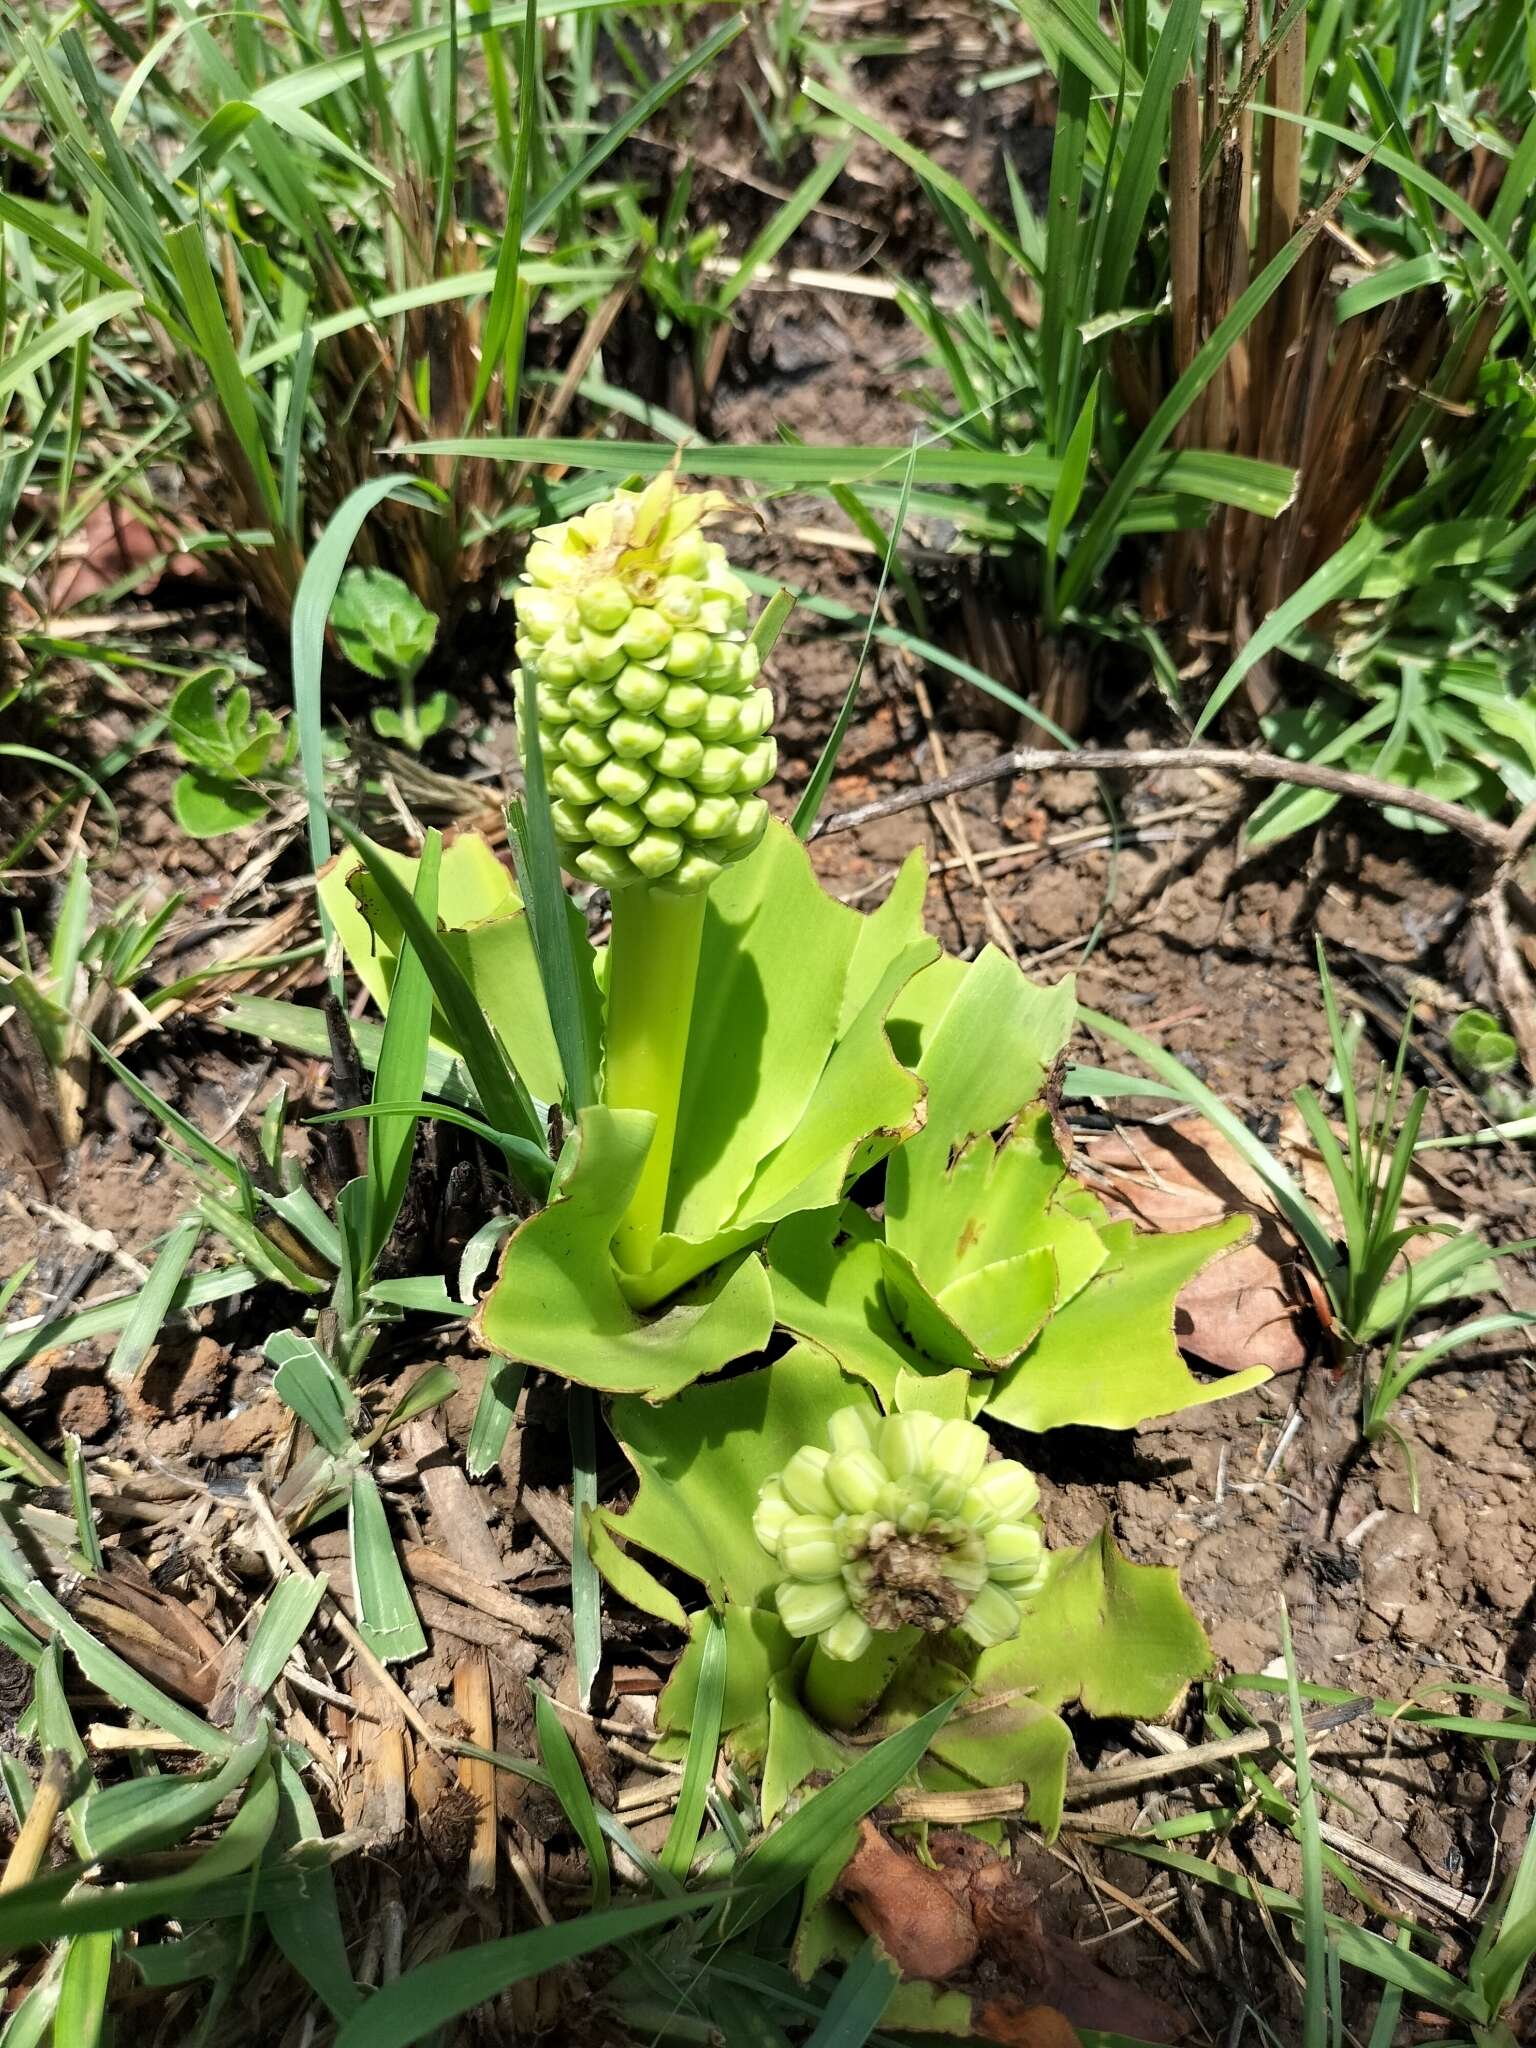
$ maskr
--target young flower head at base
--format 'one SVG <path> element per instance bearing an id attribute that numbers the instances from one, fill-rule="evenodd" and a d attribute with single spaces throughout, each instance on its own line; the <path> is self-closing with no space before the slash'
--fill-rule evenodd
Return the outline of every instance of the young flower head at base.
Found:
<path id="1" fill-rule="evenodd" d="M 537 530 L 514 601 L 518 622 L 517 653 L 533 685 L 552 816 L 563 864 L 574 874 L 614 890 L 645 881 L 685 895 L 700 891 L 757 844 L 767 824 L 767 805 L 756 793 L 776 772 L 772 693 L 758 684 L 760 656 L 748 636 L 747 587 L 732 573 L 721 545 L 704 538 L 703 523 L 729 503 L 717 492 L 687 492 L 666 472 L 641 491 L 622 490 L 565 522 Z"/>
<path id="2" fill-rule="evenodd" d="M 1014 1460 L 989 1460 L 989 1437 L 974 1423 L 917 1412 L 879 1417 L 854 1405 L 835 1413 L 829 1424 L 830 1448 L 804 1447 L 760 1490 L 754 1533 L 786 1573 L 775 1593 L 780 1618 L 792 1635 L 815 1638 L 824 1655 L 843 1663 L 861 1657 L 877 1635 L 914 1626 L 930 1634 L 958 1628 L 983 1648 L 1011 1639 L 1020 1629 L 1020 1604 L 1042 1585 L 1048 1566 L 1041 1533 L 1030 1517 L 1039 1493 L 1033 1476 Z"/>

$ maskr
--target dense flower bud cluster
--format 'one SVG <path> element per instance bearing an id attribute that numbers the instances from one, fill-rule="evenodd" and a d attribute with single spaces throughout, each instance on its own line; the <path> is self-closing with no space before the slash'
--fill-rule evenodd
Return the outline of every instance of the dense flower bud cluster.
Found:
<path id="1" fill-rule="evenodd" d="M 989 1459 L 989 1438 L 974 1423 L 909 1412 L 879 1418 L 863 1407 L 848 1407 L 830 1418 L 831 1449 L 804 1447 L 761 1489 L 754 1531 L 786 1575 L 775 1591 L 780 1617 L 792 1635 L 816 1637 L 822 1650 L 833 1659 L 852 1660 L 867 1650 L 876 1634 L 914 1625 L 932 1634 L 956 1627 L 984 1647 L 1013 1638 L 1020 1625 L 1020 1601 L 1038 1589 L 1046 1573 L 1046 1557 L 1039 1529 L 1028 1518 L 1039 1493 L 1032 1475 L 1015 1461 Z"/>
<path id="2" fill-rule="evenodd" d="M 757 792 L 776 772 L 772 693 L 758 684 L 759 657 L 747 634 L 747 589 L 730 571 L 723 547 L 704 538 L 702 522 L 727 502 L 718 493 L 684 493 L 667 474 L 641 492 L 621 491 L 566 522 L 539 530 L 527 554 L 523 585 L 515 592 L 518 655 L 535 686 L 541 745 L 562 861 L 571 872 L 613 889 L 644 880 L 688 894 L 701 889 L 758 843 L 769 814 Z"/>

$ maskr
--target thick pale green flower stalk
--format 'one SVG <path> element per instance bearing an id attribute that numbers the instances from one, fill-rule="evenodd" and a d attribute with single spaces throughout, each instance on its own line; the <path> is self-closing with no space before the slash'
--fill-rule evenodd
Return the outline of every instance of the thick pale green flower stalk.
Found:
<path id="1" fill-rule="evenodd" d="M 639 1189 L 614 1242 L 622 1268 L 646 1271 L 662 1230 L 704 915 L 704 893 L 726 865 L 749 854 L 766 829 L 767 805 L 756 793 L 776 771 L 772 694 L 758 683 L 759 657 L 748 636 L 747 591 L 701 527 L 728 502 L 715 492 L 688 493 L 667 473 L 639 492 L 620 491 L 567 522 L 538 530 L 517 594 L 518 653 L 534 689 L 555 834 L 566 869 L 613 891 L 603 1098 L 610 1106 L 651 1111 L 657 1124 Z"/>
<path id="2" fill-rule="evenodd" d="M 836 1679 L 819 1660 L 848 1665 L 879 1656 L 881 1638 L 958 1629 L 983 1648 L 1012 1639 L 1020 1627 L 1020 1604 L 1042 1585 L 1047 1566 L 1042 1536 L 1031 1515 L 1039 1494 L 1033 1475 L 1015 1461 L 990 1459 L 987 1433 L 971 1422 L 912 1412 L 879 1417 L 852 1405 L 830 1418 L 830 1448 L 805 1446 L 761 1489 L 753 1530 L 786 1574 L 775 1593 L 780 1618 L 792 1635 L 816 1639 L 811 1684 L 833 1718 L 844 1719 Z"/>

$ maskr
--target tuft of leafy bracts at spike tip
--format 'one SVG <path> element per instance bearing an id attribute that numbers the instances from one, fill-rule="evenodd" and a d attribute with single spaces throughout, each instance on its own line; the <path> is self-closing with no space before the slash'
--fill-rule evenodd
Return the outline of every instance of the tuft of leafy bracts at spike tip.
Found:
<path id="1" fill-rule="evenodd" d="M 638 492 L 622 490 L 570 520 L 537 530 L 514 601 L 519 629 L 516 651 L 535 687 L 541 747 L 562 863 L 572 873 L 615 890 L 643 880 L 683 894 L 699 891 L 756 846 L 767 824 L 768 808 L 757 793 L 776 769 L 772 693 L 758 684 L 760 659 L 748 636 L 747 588 L 731 571 L 722 545 L 704 538 L 703 523 L 729 503 L 719 492 L 685 492 L 668 473 Z"/>
<path id="2" fill-rule="evenodd" d="M 1031 1515 L 1039 1494 L 1033 1475 L 1015 1461 L 989 1458 L 989 1437 L 974 1423 L 913 1412 L 880 1417 L 852 1405 L 830 1418 L 830 1448 L 804 1447 L 760 1490 L 754 1533 L 786 1574 L 774 1593 L 780 1617 L 792 1635 L 815 1638 L 825 1655 L 843 1662 L 860 1657 L 878 1634 L 913 1626 L 931 1634 L 957 1627 L 984 1648 L 1013 1638 L 1020 1627 L 1020 1604 L 1042 1585 L 1048 1567 L 1042 1536 Z"/>

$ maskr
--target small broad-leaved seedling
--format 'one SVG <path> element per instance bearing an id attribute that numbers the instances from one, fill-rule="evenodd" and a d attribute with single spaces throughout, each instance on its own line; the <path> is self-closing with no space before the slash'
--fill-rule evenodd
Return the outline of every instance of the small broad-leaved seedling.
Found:
<path id="1" fill-rule="evenodd" d="M 1464 1011 L 1457 1017 L 1448 1034 L 1447 1042 L 1453 1059 L 1459 1070 L 1470 1079 L 1481 1082 L 1508 1074 L 1518 1063 L 1519 1053 L 1516 1041 L 1488 1011 L 1474 1007 Z"/>
<path id="2" fill-rule="evenodd" d="M 371 708 L 371 723 L 381 738 L 404 745 L 414 753 L 453 719 L 457 700 L 441 689 L 418 701 L 415 680 L 436 642 L 439 621 L 401 578 L 379 568 L 351 568 L 343 575 L 330 611 L 329 626 L 343 657 L 361 673 L 393 685 L 398 693 L 398 708 L 380 705 Z"/>
<path id="3" fill-rule="evenodd" d="M 235 683 L 229 670 L 213 665 L 188 678 L 175 693 L 168 714 L 168 734 L 187 767 L 173 786 L 172 806 L 178 824 L 192 837 L 206 838 L 259 823 L 269 809 L 263 783 L 279 776 L 293 761 L 298 743 L 293 724 L 284 727 L 270 711 L 254 709 L 249 687 Z"/>

